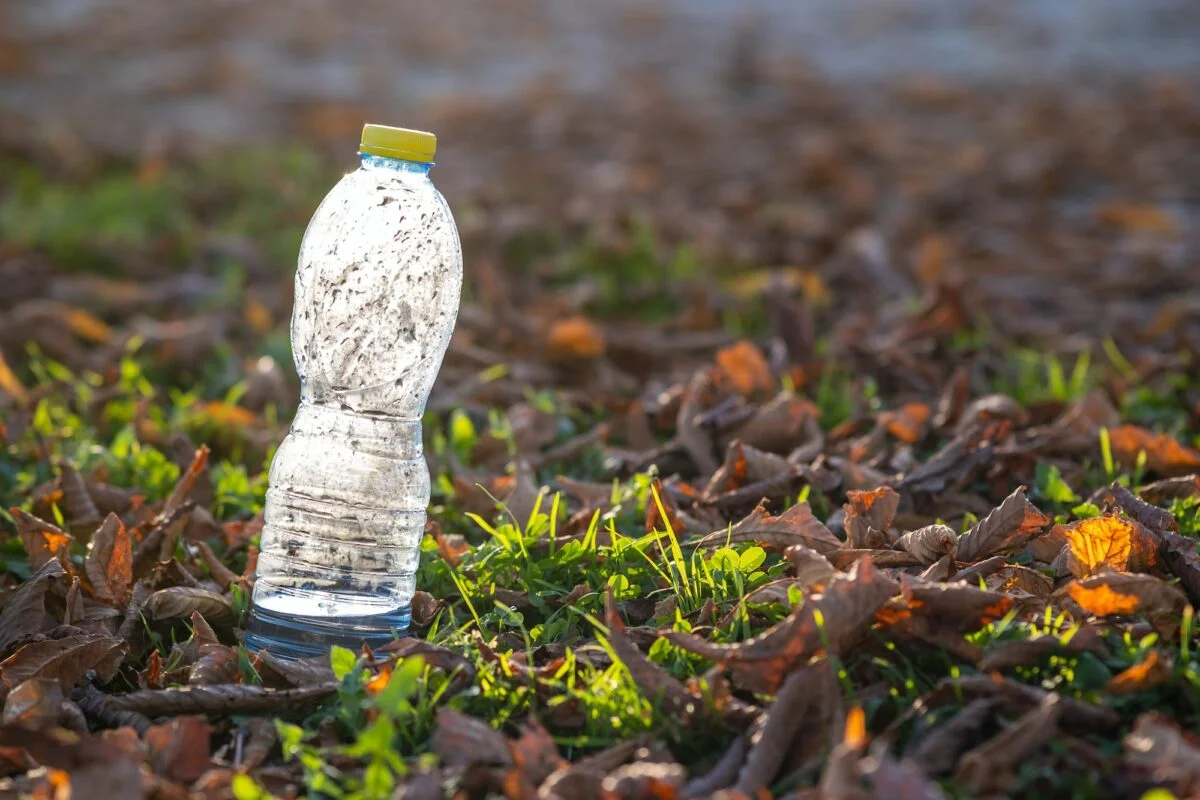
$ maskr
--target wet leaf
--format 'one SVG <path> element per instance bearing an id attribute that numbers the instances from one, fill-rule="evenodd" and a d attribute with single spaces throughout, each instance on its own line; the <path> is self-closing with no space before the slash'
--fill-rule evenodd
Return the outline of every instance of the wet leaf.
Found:
<path id="1" fill-rule="evenodd" d="M 133 555 L 132 541 L 121 520 L 114 514 L 110 514 L 93 536 L 91 547 L 84 565 L 87 576 L 98 599 L 118 607 L 123 606 L 128 600 L 132 581 Z"/>
<path id="2" fill-rule="evenodd" d="M 981 520 L 959 539 L 957 559 L 961 561 L 971 563 L 995 554 L 1009 552 L 1021 548 L 1051 523 L 1051 519 L 1034 507 L 1025 496 L 1025 490 L 1022 486 L 1008 496 L 998 507 Z"/>

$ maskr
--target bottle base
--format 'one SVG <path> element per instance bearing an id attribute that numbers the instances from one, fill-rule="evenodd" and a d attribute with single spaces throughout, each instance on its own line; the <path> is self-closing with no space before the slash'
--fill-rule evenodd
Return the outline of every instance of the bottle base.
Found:
<path id="1" fill-rule="evenodd" d="M 252 606 L 248 616 L 243 643 L 251 651 L 266 650 L 276 656 L 292 660 L 317 656 L 327 656 L 332 646 L 337 645 L 358 651 L 364 643 L 373 649 L 405 636 L 411 620 L 411 605 L 383 614 L 347 617 L 321 617 L 281 614 L 259 606 Z"/>

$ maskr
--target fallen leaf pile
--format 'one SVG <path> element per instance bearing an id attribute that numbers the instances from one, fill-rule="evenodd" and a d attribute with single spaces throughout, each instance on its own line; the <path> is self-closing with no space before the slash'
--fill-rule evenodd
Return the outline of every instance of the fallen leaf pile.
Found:
<path id="1" fill-rule="evenodd" d="M 604 107 L 549 90 L 504 105 L 441 109 L 444 137 L 488 143 L 487 157 L 440 182 L 461 220 L 468 273 L 463 309 L 426 417 L 426 449 L 434 490 L 408 639 L 295 663 L 241 647 L 270 454 L 285 432 L 299 392 L 285 343 L 295 242 L 313 205 L 337 173 L 326 163 L 311 180 L 271 172 L 257 185 L 194 160 L 163 168 L 101 162 L 56 174 L 38 149 L 0 153 L 31 165 L 22 186 L 0 186 L 0 210 L 42 208 L 50 236 L 30 227 L 0 247 L 0 494 L 4 501 L 0 623 L 0 790 L 38 797 L 476 797 L 545 798 L 1131 796 L 1162 786 L 1182 797 L 1200 793 L 1195 606 L 1200 600 L 1200 314 L 1193 192 L 1200 103 L 1193 89 L 1160 80 L 1095 95 L 1079 89 L 888 91 L 867 106 L 807 74 L 771 78 L 733 114 L 719 115 L 644 87 Z M 82 231 L 69 224 L 79 199 L 107 222 Z M 539 158 L 493 157 L 518 141 Z"/>

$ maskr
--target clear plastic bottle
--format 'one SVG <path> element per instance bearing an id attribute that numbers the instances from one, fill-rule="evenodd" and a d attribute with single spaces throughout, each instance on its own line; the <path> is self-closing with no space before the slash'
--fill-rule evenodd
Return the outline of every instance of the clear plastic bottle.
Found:
<path id="1" fill-rule="evenodd" d="M 361 167 L 343 177 L 318 207 L 305 232 L 298 261 L 291 335 L 294 357 L 302 388 L 297 415 L 271 466 L 255 585 L 245 643 L 289 658 L 326 653 L 333 643 L 351 647 L 388 642 L 407 628 L 431 483 L 422 448 L 421 417 L 453 330 L 460 300 L 462 261 L 458 234 L 449 208 L 428 176 L 437 142 L 433 134 L 367 124 L 360 147 Z"/>

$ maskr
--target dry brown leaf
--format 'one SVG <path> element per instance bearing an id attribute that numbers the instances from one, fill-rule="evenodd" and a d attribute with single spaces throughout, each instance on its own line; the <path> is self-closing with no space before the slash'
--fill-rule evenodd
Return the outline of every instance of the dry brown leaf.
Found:
<path id="1" fill-rule="evenodd" d="M 816 551 L 803 545 L 792 545 L 785 550 L 785 555 L 798 585 L 805 589 L 817 587 L 824 587 L 835 575 L 836 571 L 826 558 Z"/>
<path id="2" fill-rule="evenodd" d="M 226 567 L 207 542 L 197 541 L 192 544 L 199 553 L 214 582 L 224 591 L 228 589 L 229 585 L 237 581 L 238 575 Z"/>
<path id="3" fill-rule="evenodd" d="M 212 728 L 203 716 L 181 716 L 161 725 L 156 725 L 147 730 L 144 736 L 150 763 L 156 772 L 174 781 L 190 782 L 196 780 L 209 767 L 209 739 Z"/>
<path id="4" fill-rule="evenodd" d="M 6 653 L 12 645 L 29 635 L 41 632 L 46 624 L 45 597 L 47 590 L 66 574 L 60 562 L 52 559 L 43 564 L 36 572 L 9 596 L 0 615 L 0 653 Z"/>
<path id="5" fill-rule="evenodd" d="M 975 795 L 996 791 L 1005 791 L 1011 788 L 1016 778 L 1015 772 L 1021 761 L 1059 735 L 1058 723 L 1063 713 L 1063 706 L 1057 694 L 1049 694 L 1033 709 L 1023 715 L 999 735 L 961 756 L 954 780 L 967 791 Z"/>
<path id="6" fill-rule="evenodd" d="M 337 682 L 328 657 L 323 656 L 301 659 L 283 659 L 266 650 L 260 650 L 254 655 L 256 668 L 261 676 L 265 685 L 277 688 L 294 688 L 323 685 Z"/>
<path id="7" fill-rule="evenodd" d="M 1084 611 L 1099 617 L 1142 613 L 1163 636 L 1172 638 L 1180 623 L 1180 616 L 1188 600 L 1182 591 L 1160 579 L 1148 575 L 1110 572 L 1106 572 L 1073 581 L 1062 590 Z"/>
<path id="8" fill-rule="evenodd" d="M 1173 575 L 1180 579 L 1180 585 L 1194 606 L 1200 606 L 1200 554 L 1196 553 L 1196 540 L 1174 534 L 1164 534 L 1161 552 L 1163 562 Z"/>
<path id="9" fill-rule="evenodd" d="M 79 472 L 69 463 L 64 462 L 59 464 L 60 478 L 66 510 L 66 517 L 72 530 L 77 531 L 90 531 L 101 522 L 102 518 L 91 497 L 87 486 Z"/>
<path id="10" fill-rule="evenodd" d="M 67 569 L 72 536 L 53 525 L 14 506 L 10 511 L 27 554 L 30 566 L 37 571 L 47 562 L 53 559 L 58 560 L 63 567 Z"/>
<path id="11" fill-rule="evenodd" d="M 440 756 L 445 764 L 453 766 L 490 765 L 501 766 L 512 766 L 513 760 L 506 738 L 485 722 L 449 708 L 443 708 L 438 711 L 431 743 L 433 752 Z"/>
<path id="12" fill-rule="evenodd" d="M 776 691 L 795 665 L 827 648 L 831 654 L 840 654 L 858 641 L 873 621 L 876 613 L 899 589 L 897 584 L 874 567 L 870 558 L 858 562 L 849 574 L 836 576 L 822 594 L 811 597 L 785 620 L 755 637 L 736 644 L 716 645 L 695 635 L 670 632 L 664 634 L 670 641 L 686 650 L 720 662 L 731 664 L 734 683 L 751 691 L 769 692 Z"/>
<path id="13" fill-rule="evenodd" d="M 273 690 L 250 685 L 191 686 L 179 689 L 145 690 L 113 695 L 103 695 L 106 708 L 110 713 L 133 712 L 154 717 L 196 714 L 228 715 L 245 714 L 292 714 L 311 710 L 337 691 L 339 685 L 335 682 L 286 690 Z"/>
<path id="14" fill-rule="evenodd" d="M 810 714 L 816 711 L 817 715 L 829 709 L 828 699 L 835 690 L 832 671 L 827 660 L 823 660 L 798 668 L 787 677 L 767 711 L 761 732 L 754 738 L 744 764 L 737 775 L 736 790 L 748 796 L 754 796 L 773 783 L 790 750 L 793 739 Z"/>
<path id="15" fill-rule="evenodd" d="M 847 570 L 856 562 L 868 557 L 880 568 L 900 568 L 920 566 L 919 560 L 914 556 L 906 552 L 887 549 L 842 549 L 829 552 L 825 554 L 828 561 L 838 570 Z"/>
<path id="16" fill-rule="evenodd" d="M 57 639 L 46 639 L 25 645 L 0 664 L 0 682 L 10 689 L 31 678 L 45 678 L 57 680 L 64 690 L 69 690 L 78 684 L 90 670 L 95 670 L 101 681 L 111 680 L 121 663 L 128 648 L 126 643 L 113 637 L 100 634 L 76 634 Z"/>
<path id="17" fill-rule="evenodd" d="M 5 698 L 2 721 L 4 725 L 20 724 L 35 727 L 54 725 L 59 719 L 63 702 L 65 698 L 60 683 L 56 679 L 38 677 L 24 681 L 11 690 Z"/>
<path id="18" fill-rule="evenodd" d="M 793 545 L 803 545 L 819 553 L 827 553 L 841 548 L 842 542 L 823 524 L 814 516 L 809 505 L 803 502 L 793 506 L 779 516 L 771 516 L 761 504 L 729 530 L 718 530 L 704 537 L 696 546 L 707 548 L 717 548 L 729 543 L 756 543 L 769 548 L 782 551 Z"/>
<path id="19" fill-rule="evenodd" d="M 704 475 L 711 475 L 719 466 L 713 452 L 713 443 L 711 435 L 700 428 L 696 420 L 702 408 L 703 393 L 709 388 L 710 380 L 707 370 L 700 369 L 693 374 L 676 415 L 676 434 L 679 442 L 693 462 L 698 472 Z"/>
<path id="20" fill-rule="evenodd" d="M 1053 521 L 1030 503 L 1026 497 L 1024 487 L 1020 487 L 1010 495 L 995 509 L 981 520 L 959 539 L 957 557 L 959 561 L 971 563 L 996 554 L 1009 552 L 1021 548 Z"/>
<path id="21" fill-rule="evenodd" d="M 187 681 L 188 685 L 211 685 L 237 682 L 240 674 L 237 650 L 218 643 L 207 643 L 199 646 L 199 656 L 189 671 Z"/>
<path id="22" fill-rule="evenodd" d="M 950 773 L 962 753 L 981 742 L 985 728 L 1000 705 L 999 700 L 992 698 L 979 698 L 968 703 L 946 723 L 936 728 L 918 741 L 912 749 L 912 758 L 926 774 L 934 777 Z"/>
<path id="23" fill-rule="evenodd" d="M 906 578 L 902 584 L 903 594 L 914 617 L 928 619 L 936 628 L 948 628 L 958 633 L 971 633 L 1007 614 L 1013 605 L 1013 598 L 1007 595 L 983 590 L 965 582 L 958 581 L 951 583 L 919 583 Z"/>
<path id="24" fill-rule="evenodd" d="M 775 387 L 775 380 L 761 350 L 751 342 L 743 340 L 717 351 L 715 358 L 720 378 L 743 396 L 750 396 L 760 392 L 771 392 Z"/>
<path id="25" fill-rule="evenodd" d="M 192 614 L 198 612 L 210 623 L 219 627 L 233 624 L 233 610 L 229 599 L 223 595 L 201 588 L 185 586 L 178 586 L 159 590 L 150 595 L 144 606 L 144 611 L 151 620 L 162 621 L 190 618 Z"/>
<path id="26" fill-rule="evenodd" d="M 171 517 L 188 500 L 200 477 L 206 469 L 210 449 L 205 445 L 201 445 L 196 451 L 192 461 L 182 474 L 165 502 L 160 515 L 165 518 Z M 238 425 L 248 425 L 254 423 L 254 415 L 241 409 L 235 409 L 249 415 L 250 420 L 240 419 L 233 420 Z M 214 410 L 211 405 L 205 412 L 211 416 L 219 414 L 219 410 Z M 226 417 L 230 416 L 230 412 L 224 412 Z M 223 406 L 227 404 L 217 404 Z"/>
<path id="27" fill-rule="evenodd" d="M 1159 503 L 1167 500 L 1182 499 L 1193 497 L 1200 497 L 1200 474 L 1193 474 L 1174 478 L 1163 479 L 1140 487 L 1138 493 L 1144 500 L 1154 503 Z"/>
<path id="28" fill-rule="evenodd" d="M 1175 477 L 1200 470 L 1200 451 L 1182 444 L 1170 434 L 1153 432 L 1136 425 L 1126 424 L 1109 429 L 1110 446 L 1114 458 L 1127 468 L 1136 468 L 1139 452 L 1146 452 L 1146 467 L 1151 471 L 1167 477 Z"/>
<path id="29" fill-rule="evenodd" d="M 122 608 L 128 600 L 133 576 L 133 550 L 132 541 L 123 523 L 115 514 L 109 514 L 92 538 L 91 546 L 84 564 L 86 574 L 98 600 Z"/>
<path id="30" fill-rule="evenodd" d="M 1149 771 L 1154 782 L 1173 787 L 1189 796 L 1200 783 L 1200 746 L 1193 735 L 1180 729 L 1174 721 L 1159 712 L 1147 712 L 1140 716 L 1129 734 L 1125 736 L 1123 742 L 1127 763 L 1141 767 Z"/>
<path id="31" fill-rule="evenodd" d="M 1178 524 L 1173 515 L 1167 510 L 1151 504 L 1134 495 L 1127 489 L 1114 481 L 1107 491 L 1116 505 L 1127 514 L 1149 530 L 1159 533 L 1173 532 L 1178 534 Z"/>
<path id="32" fill-rule="evenodd" d="M 886 537 L 880 542 L 868 545 L 870 529 L 884 534 L 891 525 L 898 508 L 900 497 L 891 487 L 884 486 L 870 491 L 857 491 L 851 490 L 846 492 L 849 502 L 843 506 L 846 513 L 844 525 L 849 546 L 858 548 L 885 547 L 888 543 Z"/>
<path id="33" fill-rule="evenodd" d="M 896 548 L 904 551 L 915 557 L 923 565 L 932 564 L 947 556 L 953 557 L 957 554 L 958 537 L 954 530 L 945 525 L 934 524 L 901 535 L 895 544 Z"/>

